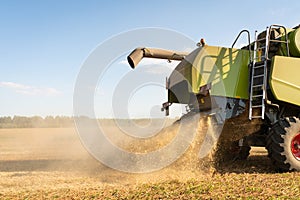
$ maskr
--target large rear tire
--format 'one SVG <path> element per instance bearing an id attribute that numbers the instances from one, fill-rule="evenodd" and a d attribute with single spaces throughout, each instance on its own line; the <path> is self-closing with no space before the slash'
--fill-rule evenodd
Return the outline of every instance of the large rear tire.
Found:
<path id="1" fill-rule="evenodd" d="M 236 142 L 233 142 L 230 148 L 230 152 L 229 152 L 232 156 L 233 154 L 233 160 L 246 160 L 250 154 L 251 147 L 249 146 L 239 146 L 239 142 L 238 141 L 234 141 Z"/>
<path id="2" fill-rule="evenodd" d="M 295 170 L 300 171 L 300 120 L 296 118 L 292 118 L 282 119 L 275 123 L 271 129 L 267 138 L 267 143 L 266 147 L 270 158 L 278 171 L 290 171 Z"/>

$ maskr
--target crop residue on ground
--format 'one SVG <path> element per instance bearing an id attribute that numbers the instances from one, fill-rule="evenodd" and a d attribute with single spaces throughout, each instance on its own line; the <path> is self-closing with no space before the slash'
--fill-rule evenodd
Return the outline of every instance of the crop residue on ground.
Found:
<path id="1" fill-rule="evenodd" d="M 80 199 L 84 198 L 93 199 L 145 199 L 149 198 L 156 199 L 172 199 L 176 198 L 183 199 L 199 199 L 246 198 L 251 197 L 261 199 L 274 197 L 299 199 L 299 172 L 285 173 L 276 173 L 273 169 L 264 149 L 260 148 L 253 148 L 247 161 L 238 161 L 221 165 L 217 168 L 207 167 L 199 167 L 200 160 L 197 164 L 197 155 L 193 155 L 201 149 L 197 144 L 197 137 L 195 145 L 190 147 L 180 159 L 171 165 L 159 171 L 142 174 L 135 174 L 125 173 L 110 169 L 101 164 L 88 154 L 81 144 L 74 128 L 37 128 L 33 129 L 0 129 L 0 199 Z M 204 138 L 198 138 L 199 144 Z"/>

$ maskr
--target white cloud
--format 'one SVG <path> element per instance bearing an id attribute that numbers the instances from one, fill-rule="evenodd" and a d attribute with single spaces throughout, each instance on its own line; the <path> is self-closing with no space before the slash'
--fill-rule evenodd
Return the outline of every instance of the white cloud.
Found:
<path id="1" fill-rule="evenodd" d="M 21 90 L 25 90 L 30 88 L 30 86 L 28 86 L 12 82 L 0 82 L 0 86 L 3 87 L 12 88 Z"/>
<path id="2" fill-rule="evenodd" d="M 37 96 L 56 96 L 60 94 L 61 94 L 61 92 L 53 88 L 38 87 L 34 86 L 25 85 L 13 82 L 0 82 L 0 87 L 7 88 L 13 90 L 17 93 L 26 95 Z"/>

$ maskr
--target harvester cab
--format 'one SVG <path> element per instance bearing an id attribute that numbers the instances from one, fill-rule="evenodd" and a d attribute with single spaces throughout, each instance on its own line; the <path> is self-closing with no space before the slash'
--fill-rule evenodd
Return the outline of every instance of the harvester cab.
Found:
<path id="1" fill-rule="evenodd" d="M 250 33 L 246 30 L 241 31 L 231 47 L 209 46 L 202 40 L 198 43 L 198 47 L 191 52 L 179 52 L 159 49 L 137 48 L 128 56 L 128 62 L 134 69 L 143 57 L 156 58 L 170 60 L 180 60 L 180 62 L 166 81 L 166 86 L 168 94 L 168 100 L 163 105 L 162 109 L 169 113 L 169 107 L 174 103 L 187 104 L 190 112 L 198 112 L 210 114 L 214 114 L 219 123 L 230 126 L 230 134 L 238 135 L 238 144 L 241 150 L 239 158 L 247 158 L 251 146 L 262 146 L 266 148 L 274 166 L 279 170 L 285 171 L 294 170 L 300 170 L 300 120 L 300 81 L 298 75 L 300 64 L 300 27 L 286 28 L 280 25 L 271 25 L 259 34 L 255 32 L 254 41 L 250 42 Z M 233 48 L 242 33 L 247 33 L 248 39 L 248 45 L 242 48 Z"/>

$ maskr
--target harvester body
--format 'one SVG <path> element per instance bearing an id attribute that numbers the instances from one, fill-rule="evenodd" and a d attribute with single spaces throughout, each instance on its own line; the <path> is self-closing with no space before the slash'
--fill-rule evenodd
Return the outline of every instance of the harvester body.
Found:
<path id="1" fill-rule="evenodd" d="M 299 73 L 300 62 L 300 58 L 280 56 L 274 56 L 272 60 L 272 63 L 270 71 L 270 76 L 269 83 L 271 91 L 275 98 L 276 99 L 281 101 L 290 103 L 294 105 L 300 106 L 300 81 L 298 71 Z"/>
<path id="2" fill-rule="evenodd" d="M 187 104 L 190 112 L 204 112 L 216 115 L 220 123 L 236 120 L 239 126 L 255 127 L 254 129 L 248 128 L 238 140 L 238 144 L 241 149 L 252 146 L 263 146 L 267 148 L 270 158 L 277 169 L 285 171 L 292 170 L 300 170 L 300 123 L 299 119 L 300 115 L 300 80 L 298 76 L 300 69 L 300 30 L 299 26 L 289 29 L 279 25 L 272 25 L 259 34 L 255 34 L 255 41 L 240 49 L 231 47 L 208 46 L 202 41 L 195 50 L 189 53 L 176 52 L 172 51 L 142 48 L 137 49 L 127 58 L 133 69 L 143 57 L 160 58 L 170 60 L 181 60 L 167 80 L 166 87 L 168 91 L 168 100 L 163 105 L 163 109 L 169 112 L 169 106 L 174 103 Z M 248 152 L 244 153 L 240 158 L 246 158 L 250 148 L 246 148 Z"/>

